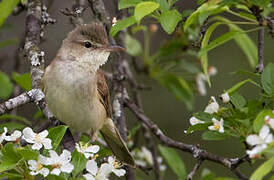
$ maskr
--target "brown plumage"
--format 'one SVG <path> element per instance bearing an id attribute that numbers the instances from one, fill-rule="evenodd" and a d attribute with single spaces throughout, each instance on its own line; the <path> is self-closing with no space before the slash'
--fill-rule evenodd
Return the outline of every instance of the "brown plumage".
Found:
<path id="1" fill-rule="evenodd" d="M 46 69 L 43 79 L 45 95 L 49 108 L 58 119 L 68 125 L 73 130 L 79 132 L 85 132 L 90 134 L 93 140 L 95 140 L 99 131 L 116 157 L 123 162 L 134 167 L 135 163 L 125 143 L 121 137 L 111 118 L 112 116 L 109 91 L 103 74 L 98 68 L 106 62 L 111 51 L 121 50 L 121 47 L 108 45 L 107 35 L 103 26 L 93 22 L 92 24 L 80 26 L 68 34 L 68 36 L 64 41 L 56 56 L 49 66 Z"/>

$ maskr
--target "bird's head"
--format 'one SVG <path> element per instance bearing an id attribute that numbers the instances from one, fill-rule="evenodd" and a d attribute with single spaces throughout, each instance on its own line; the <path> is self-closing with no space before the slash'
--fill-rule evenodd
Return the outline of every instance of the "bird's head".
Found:
<path id="1" fill-rule="evenodd" d="M 121 47 L 109 44 L 107 34 L 105 30 L 104 26 L 98 23 L 90 23 L 92 24 L 87 24 L 79 26 L 69 33 L 67 37 L 63 42 L 61 49 L 65 49 L 65 52 L 62 52 L 62 54 L 67 53 L 68 56 L 72 56 L 76 61 L 90 64 L 96 66 L 96 70 L 107 61 L 109 56 L 110 52 L 115 52 L 120 51 L 125 49 Z"/>

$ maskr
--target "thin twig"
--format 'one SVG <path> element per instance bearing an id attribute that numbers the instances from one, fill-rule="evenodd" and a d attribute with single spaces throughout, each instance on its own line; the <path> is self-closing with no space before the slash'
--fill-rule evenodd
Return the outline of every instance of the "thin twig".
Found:
<path id="1" fill-rule="evenodd" d="M 198 159 L 198 161 L 195 165 L 191 172 L 188 174 L 187 179 L 188 180 L 192 180 L 193 178 L 193 177 L 198 170 L 201 165 L 203 161 L 203 159 Z"/>

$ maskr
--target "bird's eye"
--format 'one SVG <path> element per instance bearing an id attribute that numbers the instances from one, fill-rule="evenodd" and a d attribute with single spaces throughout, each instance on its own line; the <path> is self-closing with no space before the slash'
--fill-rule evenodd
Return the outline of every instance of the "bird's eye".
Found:
<path id="1" fill-rule="evenodd" d="M 90 42 L 86 41 L 85 43 L 84 41 L 84 46 L 87 48 L 91 48 L 92 46 L 92 44 Z"/>

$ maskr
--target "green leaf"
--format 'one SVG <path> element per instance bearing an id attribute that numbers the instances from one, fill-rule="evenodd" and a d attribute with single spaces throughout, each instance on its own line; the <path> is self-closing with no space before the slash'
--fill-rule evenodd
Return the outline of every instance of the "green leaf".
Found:
<path id="1" fill-rule="evenodd" d="M 73 177 L 76 177 L 77 174 L 81 172 L 85 169 L 87 160 L 83 154 L 78 152 L 76 149 L 75 149 L 72 155 L 72 160 L 71 162 L 74 166 L 74 168 L 72 172 Z"/>
<path id="2" fill-rule="evenodd" d="M 127 18 L 126 18 L 117 22 L 116 24 L 115 22 L 115 25 L 111 27 L 110 34 L 113 37 L 120 31 L 136 23 L 136 20 L 134 16 L 132 16 Z"/>
<path id="3" fill-rule="evenodd" d="M 158 3 L 151 1 L 147 1 L 139 3 L 135 6 L 134 15 L 134 16 L 138 23 L 139 22 L 140 22 L 142 18 L 150 14 L 155 11 L 155 10 L 159 8 L 160 5 Z"/>
<path id="4" fill-rule="evenodd" d="M 48 138 L 50 138 L 52 141 L 52 146 L 53 148 L 51 149 L 56 150 L 60 143 L 62 139 L 65 134 L 68 127 L 69 126 L 61 125 L 60 126 L 54 127 L 49 129 L 49 133 Z"/>
<path id="5" fill-rule="evenodd" d="M 266 93 L 271 96 L 274 96 L 274 65 L 273 63 L 269 63 L 264 70 L 261 77 L 261 80 L 263 88 Z"/>
<path id="6" fill-rule="evenodd" d="M 21 159 L 21 157 L 17 152 L 15 148 L 14 150 L 14 145 L 12 143 L 8 143 L 1 149 L 2 154 L 0 166 L 0 172 L 2 173 L 4 171 L 9 170 L 14 168 Z"/>
<path id="7" fill-rule="evenodd" d="M 165 11 L 169 9 L 170 7 L 168 2 L 167 1 L 167 0 L 154 0 L 160 4 L 160 10 Z M 168 0 L 169 1 L 171 0 Z"/>
<path id="8" fill-rule="evenodd" d="M 240 109 L 246 105 L 246 101 L 244 97 L 240 94 L 237 92 L 235 92 L 229 95 L 230 96 L 230 100 L 234 106 L 238 109 Z"/>
<path id="9" fill-rule="evenodd" d="M 20 1 L 21 0 L 2 0 L 0 3 L 0 11 L 1 9 L 0 18 L 0 27 L 2 26 L 6 19 L 12 12 L 13 10 L 17 5 Z"/>
<path id="10" fill-rule="evenodd" d="M 9 119 L 14 119 L 18 121 L 20 121 L 28 125 L 31 125 L 31 122 L 27 119 L 21 116 L 13 115 L 9 114 L 5 114 L 0 116 L 0 120 L 9 120 L 7 119 L 11 120 Z"/>
<path id="11" fill-rule="evenodd" d="M 238 91 L 241 87 L 247 83 L 250 83 L 255 85 L 259 87 L 261 86 L 255 82 L 254 81 L 250 79 L 246 79 L 246 80 L 241 81 L 236 84 L 229 89 L 227 91 L 228 94 L 233 94 L 233 93 Z"/>
<path id="12" fill-rule="evenodd" d="M 251 67 L 254 68 L 257 66 L 258 58 L 257 52 L 257 48 L 256 46 L 249 36 L 240 28 L 229 20 L 225 18 L 219 16 L 215 17 L 214 18 L 214 19 L 219 20 L 226 23 L 229 26 L 230 30 L 242 32 L 240 34 L 234 38 L 235 41 L 238 46 L 239 46 L 246 56 Z"/>
<path id="13" fill-rule="evenodd" d="M 157 77 L 156 78 L 160 84 L 167 88 L 170 92 L 174 94 L 176 98 L 184 102 L 186 105 L 188 109 L 192 109 L 193 99 L 193 94 L 191 89 L 187 82 L 182 78 L 173 74 L 167 73 L 166 73 L 161 76 Z"/>
<path id="14" fill-rule="evenodd" d="M 12 72 L 12 77 L 13 79 L 16 83 L 17 84 L 25 90 L 27 91 L 31 90 L 32 86 L 32 81 L 30 73 L 18 74 L 20 73 Z"/>
<path id="15" fill-rule="evenodd" d="M 0 179 L 7 179 L 7 178 L 12 180 L 19 179 L 24 179 L 23 175 L 16 173 L 8 172 L 4 172 L 0 175 Z"/>
<path id="16" fill-rule="evenodd" d="M 0 91 L 0 98 L 4 99 L 8 99 L 12 93 L 13 89 L 13 86 L 8 76 L 2 72 L 0 70 L 0 88 L 1 86 Z"/>
<path id="17" fill-rule="evenodd" d="M 253 128 L 256 133 L 258 133 L 262 127 L 265 123 L 265 116 L 267 116 L 267 115 L 271 117 L 272 118 L 274 118 L 274 116 L 272 112 L 272 110 L 266 109 L 265 109 L 261 111 L 257 116 L 253 123 Z"/>
<path id="18" fill-rule="evenodd" d="M 127 8 L 136 6 L 138 3 L 143 2 L 140 0 L 119 0 L 118 7 L 119 10 Z"/>
<path id="19" fill-rule="evenodd" d="M 182 15 L 176 10 L 167 10 L 162 13 L 160 17 L 160 21 L 161 25 L 165 31 L 169 34 L 171 34 L 175 29 L 178 23 L 182 18 Z"/>
<path id="20" fill-rule="evenodd" d="M 1 123 L 0 125 L 0 129 L 3 129 L 5 127 L 9 130 L 13 131 L 14 130 L 23 130 L 25 127 L 25 125 L 17 123 L 11 122 L 7 123 Z"/>
<path id="21" fill-rule="evenodd" d="M 196 132 L 195 131 L 207 130 L 209 125 L 212 125 L 212 123 L 198 123 L 200 124 L 196 124 L 189 127 L 186 132 L 188 134 L 194 132 L 192 131 Z"/>
<path id="22" fill-rule="evenodd" d="M 212 118 L 215 117 L 213 115 L 205 112 L 196 112 L 198 113 L 194 113 L 193 116 L 200 120 L 207 122 L 212 122 Z"/>
<path id="23" fill-rule="evenodd" d="M 202 41 L 201 45 L 201 49 L 202 49 L 207 46 L 210 38 L 213 32 L 219 25 L 224 24 L 224 23 L 217 22 L 213 24 L 207 29 L 207 30 Z M 203 71 L 206 77 L 207 81 L 210 87 L 211 85 L 208 73 L 208 58 L 207 53 L 201 55 L 201 62 Z"/>
<path id="24" fill-rule="evenodd" d="M 163 146 L 162 145 L 158 145 L 158 148 L 161 154 L 164 158 L 167 163 L 173 171 L 178 177 L 178 179 L 185 179 L 187 175 L 185 166 L 183 162 L 180 157 L 174 149 Z"/>
<path id="25" fill-rule="evenodd" d="M 263 163 L 260 167 L 256 169 L 254 173 L 251 175 L 250 180 L 259 180 L 263 179 L 263 177 L 267 175 L 274 167 L 274 157 L 272 157 L 272 158 Z"/>
<path id="26" fill-rule="evenodd" d="M 184 24 L 184 31 L 186 31 L 190 26 L 196 22 L 199 22 L 201 25 L 205 19 L 209 16 L 211 15 L 220 13 L 228 9 L 228 7 L 226 6 L 221 6 L 217 4 L 217 5 L 213 3 L 208 2 L 203 4 L 198 8 L 198 9 L 189 16 Z M 202 22 L 201 20 L 202 18 Z M 200 19 L 200 23 L 199 21 Z"/>
<path id="27" fill-rule="evenodd" d="M 26 160 L 37 160 L 39 155 L 39 152 L 31 149 L 26 146 L 27 147 L 21 148 L 23 149 L 18 149 L 18 153 Z"/>
<path id="28" fill-rule="evenodd" d="M 4 47 L 12 45 L 17 43 L 18 41 L 18 39 L 17 38 L 13 38 L 11 39 L 10 39 L 0 42 L 0 48 L 4 48 Z"/>
<path id="29" fill-rule="evenodd" d="M 143 50 L 142 51 L 142 47 L 139 41 L 128 34 L 126 34 L 125 38 L 125 42 L 126 52 L 131 55 L 133 56 L 137 56 L 141 54 Z"/>
<path id="30" fill-rule="evenodd" d="M 207 131 L 202 134 L 202 139 L 205 140 L 214 141 L 218 140 L 222 140 L 226 139 L 227 136 L 224 134 L 218 132 L 212 131 Z"/>
<path id="31" fill-rule="evenodd" d="M 219 46 L 232 39 L 236 36 L 240 34 L 239 33 L 238 31 L 231 31 L 226 33 L 225 33 L 209 43 L 208 45 L 204 46 L 203 47 L 200 51 L 199 54 L 199 56 L 201 56 L 207 53 L 211 50 L 218 46 Z"/>

